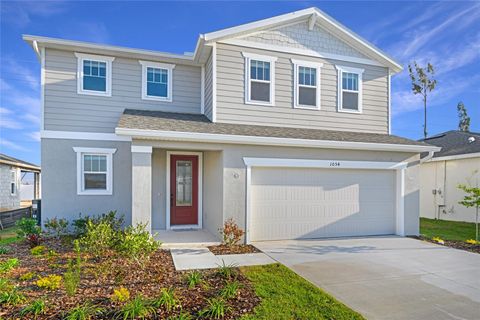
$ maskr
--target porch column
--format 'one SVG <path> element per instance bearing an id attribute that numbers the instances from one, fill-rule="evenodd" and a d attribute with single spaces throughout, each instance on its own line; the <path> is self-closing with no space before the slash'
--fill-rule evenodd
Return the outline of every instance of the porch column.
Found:
<path id="1" fill-rule="evenodd" d="M 132 146 L 131 148 L 132 156 L 132 225 L 134 226 L 139 223 L 146 224 L 147 231 L 151 232 L 151 221 L 152 201 L 151 197 L 152 189 L 152 146 Z"/>

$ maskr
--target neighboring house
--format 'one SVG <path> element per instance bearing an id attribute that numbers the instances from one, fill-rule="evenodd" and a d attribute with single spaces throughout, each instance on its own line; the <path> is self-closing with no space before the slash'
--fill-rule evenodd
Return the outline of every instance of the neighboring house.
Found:
<path id="1" fill-rule="evenodd" d="M 480 134 L 476 133 L 459 131 L 448 131 L 423 140 L 425 142 L 442 148 L 440 152 L 435 153 L 432 159 L 422 163 L 420 174 L 420 213 L 422 217 L 446 220 L 475 222 L 475 208 L 467 208 L 458 203 L 465 197 L 465 192 L 458 188 L 459 184 L 476 186 L 480 186 Z"/>
<path id="2" fill-rule="evenodd" d="M 440 149 L 426 144 L 390 135 L 390 76 L 403 70 L 401 65 L 315 7 L 206 34 L 200 35 L 193 54 L 182 55 L 25 35 L 25 39 L 38 54 L 42 68 L 42 116 L 43 218 L 59 216 L 75 219 L 80 214 L 97 214 L 111 210 L 125 214 L 127 223 L 145 222 L 152 230 L 203 228 L 218 236 L 218 230 L 226 219 L 232 217 L 246 232 L 246 241 L 364 235 L 419 234 L 419 198 L 418 164 L 419 153 Z"/>
<path id="3" fill-rule="evenodd" d="M 2 211 L 20 208 L 21 204 L 22 196 L 20 191 L 20 187 L 23 174 L 30 172 L 34 173 L 34 191 L 35 199 L 39 199 L 39 189 L 40 183 L 39 176 L 41 171 L 40 167 L 35 165 L 0 153 L 0 211 Z"/>

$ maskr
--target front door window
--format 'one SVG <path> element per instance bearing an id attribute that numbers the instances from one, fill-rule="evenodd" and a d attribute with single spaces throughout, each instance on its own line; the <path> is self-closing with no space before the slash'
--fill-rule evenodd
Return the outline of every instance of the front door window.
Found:
<path id="1" fill-rule="evenodd" d="M 192 206 L 192 161 L 180 160 L 176 162 L 176 206 Z"/>

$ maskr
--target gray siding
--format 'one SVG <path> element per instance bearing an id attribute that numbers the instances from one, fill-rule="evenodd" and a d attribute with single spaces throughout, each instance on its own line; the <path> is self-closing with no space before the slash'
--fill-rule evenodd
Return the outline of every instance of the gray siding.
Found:
<path id="1" fill-rule="evenodd" d="M 212 117 L 213 97 L 213 79 L 212 75 L 213 69 L 212 58 L 213 54 L 211 54 L 207 61 L 205 65 L 205 101 L 204 99 L 205 106 L 204 113 L 211 121 Z"/>
<path id="2" fill-rule="evenodd" d="M 248 48 L 218 43 L 217 48 L 217 122 L 223 122 L 294 127 L 303 127 L 321 129 L 357 131 L 380 133 L 388 133 L 388 72 L 387 68 L 375 66 L 316 58 L 299 55 Z M 241 51 L 279 57 L 275 65 L 275 106 L 265 106 L 244 104 L 244 89 L 245 85 L 244 76 L 244 65 L 245 61 Z M 324 64 L 321 70 L 321 110 L 293 109 L 293 67 L 290 58 L 320 62 Z M 363 114 L 342 113 L 337 111 L 337 72 L 335 64 L 366 69 L 363 75 Z"/>
<path id="3" fill-rule="evenodd" d="M 101 132 L 113 132 L 120 115 L 125 108 L 153 110 L 188 113 L 200 113 L 201 89 L 201 67 L 176 64 L 173 74 L 173 102 L 164 102 L 141 100 L 141 77 L 142 67 L 136 59 L 116 58 L 112 64 L 112 97 L 106 97 L 77 94 L 77 59 L 73 52 L 47 49 L 45 61 L 45 97 L 44 122 L 46 130 Z"/>
<path id="4" fill-rule="evenodd" d="M 42 221 L 54 217 L 65 218 L 71 221 L 78 218 L 79 214 L 86 215 L 97 215 L 116 209 L 118 213 L 124 215 L 126 224 L 131 224 L 131 174 L 132 170 L 130 142 L 95 141 L 50 139 L 43 138 L 41 142 L 42 186 Z M 113 156 L 113 195 L 77 195 L 77 171 L 76 154 L 72 147 L 114 148 L 118 149 Z"/>

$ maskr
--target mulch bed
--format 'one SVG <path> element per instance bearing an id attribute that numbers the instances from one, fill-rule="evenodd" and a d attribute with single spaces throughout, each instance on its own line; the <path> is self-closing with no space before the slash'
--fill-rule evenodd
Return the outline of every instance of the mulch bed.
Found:
<path id="1" fill-rule="evenodd" d="M 174 288 L 175 294 L 181 305 L 182 310 L 191 314 L 195 318 L 199 311 L 206 307 L 208 298 L 219 297 L 219 292 L 225 285 L 226 280 L 214 269 L 201 271 L 203 283 L 193 288 L 189 288 L 185 278 L 188 272 L 175 270 L 170 252 L 166 250 L 159 250 L 142 266 L 119 257 L 112 253 L 97 260 L 90 258 L 82 264 L 81 282 L 77 292 L 73 297 L 68 296 L 63 288 L 52 291 L 48 291 L 38 288 L 35 283 L 39 276 L 44 276 L 53 274 L 62 275 L 66 271 L 68 258 L 74 259 L 75 255 L 69 246 L 62 245 L 59 240 L 47 240 L 43 245 L 58 252 L 57 258 L 49 258 L 45 256 L 37 257 L 32 256 L 29 247 L 25 244 L 14 244 L 10 246 L 11 252 L 5 255 L 0 255 L 0 261 L 17 257 L 20 261 L 20 266 L 1 276 L 10 278 L 27 298 L 27 302 L 20 306 L 1 305 L 0 310 L 0 319 L 7 319 L 20 318 L 19 311 L 29 302 L 42 297 L 46 300 L 48 311 L 46 315 L 40 316 L 36 319 L 62 319 L 64 312 L 89 300 L 107 310 L 105 314 L 95 319 L 112 319 L 116 311 L 120 309 L 121 305 L 110 300 L 113 290 L 122 286 L 128 289 L 132 298 L 139 294 L 149 299 L 158 297 L 162 288 Z M 241 285 L 236 297 L 230 299 L 226 301 L 230 308 L 224 319 L 236 319 L 247 313 L 251 313 L 254 308 L 260 301 L 248 279 L 236 268 L 236 278 Z M 172 311 L 168 312 L 164 309 L 157 310 L 157 314 L 148 319 L 164 319 L 180 313 L 180 307 Z M 18 277 L 28 272 L 34 272 L 37 276 L 29 281 L 20 281 Z"/>
<path id="2" fill-rule="evenodd" d="M 463 241 L 444 240 L 445 244 L 442 246 L 446 246 L 451 247 L 457 249 L 468 251 L 480 254 L 480 244 L 469 244 Z M 423 236 L 419 236 L 417 237 L 411 237 L 421 240 L 426 241 L 437 244 L 438 245 L 443 245 L 429 238 Z"/>
<path id="3" fill-rule="evenodd" d="M 261 252 L 260 250 L 255 247 L 251 245 L 237 245 L 229 246 L 225 245 L 221 244 L 223 245 L 209 246 L 208 249 L 215 255 L 221 255 L 238 254 L 257 253 Z"/>

